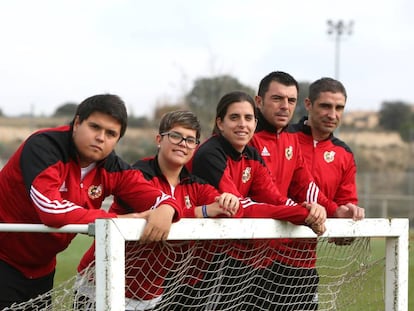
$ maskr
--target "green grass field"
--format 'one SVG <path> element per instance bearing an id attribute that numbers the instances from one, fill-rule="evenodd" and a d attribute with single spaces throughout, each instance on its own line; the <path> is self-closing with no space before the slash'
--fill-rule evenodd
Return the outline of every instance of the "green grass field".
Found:
<path id="1" fill-rule="evenodd" d="M 85 235 L 78 234 L 78 235 L 67 249 L 58 256 L 57 262 L 58 262 L 55 279 L 55 285 L 58 285 L 76 274 L 76 268 L 83 254 L 90 246 L 93 240 L 92 238 Z M 409 257 L 409 293 L 414 292 L 414 230 L 410 234 Z M 380 258 L 384 253 L 385 244 L 383 239 L 371 239 L 371 245 L 373 253 L 373 258 Z M 414 299 L 413 295 L 409 295 L 409 303 L 408 310 L 414 310 Z M 374 279 L 372 282 L 376 282 Z"/>

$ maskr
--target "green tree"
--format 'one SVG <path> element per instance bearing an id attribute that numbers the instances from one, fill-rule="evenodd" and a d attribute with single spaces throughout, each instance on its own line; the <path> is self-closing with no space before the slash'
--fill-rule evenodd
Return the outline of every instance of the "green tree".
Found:
<path id="1" fill-rule="evenodd" d="M 57 108 L 54 114 L 55 117 L 73 117 L 76 111 L 78 104 L 72 102 L 68 102 L 62 105 Z"/>
<path id="2" fill-rule="evenodd" d="M 227 93 L 233 91 L 244 91 L 253 97 L 255 94 L 254 89 L 241 83 L 235 78 L 229 75 L 222 75 L 208 78 L 200 78 L 195 80 L 193 89 L 185 96 L 185 100 L 188 106 L 198 117 L 201 123 L 203 136 L 209 136 L 213 128 L 216 109 L 217 104 L 221 97 Z"/>
<path id="3" fill-rule="evenodd" d="M 401 101 L 395 101 L 393 102 L 383 102 L 380 109 L 379 114 L 379 125 L 386 130 L 396 131 L 400 134 L 402 139 L 406 141 L 413 141 L 414 118 L 412 106 L 408 104 Z"/>

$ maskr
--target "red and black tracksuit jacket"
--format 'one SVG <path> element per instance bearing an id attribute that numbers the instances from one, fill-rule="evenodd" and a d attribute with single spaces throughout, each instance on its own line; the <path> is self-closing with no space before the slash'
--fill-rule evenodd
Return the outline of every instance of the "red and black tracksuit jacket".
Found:
<path id="1" fill-rule="evenodd" d="M 39 131 L 30 136 L 15 153 L 0 172 L 0 223 L 22 223 L 43 224 L 54 227 L 59 227 L 69 224 L 86 224 L 94 222 L 98 218 L 116 217 L 115 213 L 101 210 L 101 205 L 106 196 L 113 195 L 120 197 L 137 211 L 143 211 L 165 203 L 173 206 L 176 210 L 175 220 L 179 219 L 182 213 L 181 208 L 171 196 L 167 195 L 149 183 L 138 170 L 134 170 L 113 152 L 104 160 L 100 162 L 81 180 L 81 171 L 75 146 L 72 139 L 72 129 L 70 125 Z M 76 234 L 58 233 L 22 233 L 0 232 L 0 259 L 22 272 L 28 278 L 38 278 L 49 274 L 55 269 L 57 253 L 65 249 Z"/>

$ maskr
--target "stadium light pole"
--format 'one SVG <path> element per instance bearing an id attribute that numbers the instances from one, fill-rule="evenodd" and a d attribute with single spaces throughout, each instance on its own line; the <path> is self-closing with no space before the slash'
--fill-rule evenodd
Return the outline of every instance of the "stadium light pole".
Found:
<path id="1" fill-rule="evenodd" d="M 328 35 L 333 36 L 334 36 L 335 44 L 335 60 L 334 75 L 335 79 L 339 79 L 340 61 L 340 44 L 341 40 L 344 35 L 350 35 L 352 34 L 354 22 L 351 20 L 348 24 L 346 23 L 342 20 L 335 22 L 331 20 L 327 20 L 328 30 Z"/>

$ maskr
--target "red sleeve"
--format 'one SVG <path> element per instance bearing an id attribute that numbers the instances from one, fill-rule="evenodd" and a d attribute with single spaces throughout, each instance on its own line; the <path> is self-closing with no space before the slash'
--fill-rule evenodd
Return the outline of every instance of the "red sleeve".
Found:
<path id="1" fill-rule="evenodd" d="M 58 164 L 49 167 L 36 176 L 31 185 L 29 192 L 32 203 L 36 206 L 36 210 L 43 224 L 54 227 L 61 227 L 68 224 L 86 224 L 94 222 L 98 218 L 111 218 L 116 217 L 116 214 L 106 212 L 105 210 L 95 208 L 84 199 L 85 207 L 73 202 L 81 202 L 82 194 L 80 189 L 77 194 L 72 188 L 65 191 L 60 191 L 65 183 L 61 176 L 62 170 L 62 164 Z M 64 193 L 65 197 L 61 194 Z"/>
<path id="2" fill-rule="evenodd" d="M 334 200 L 338 205 L 349 203 L 358 204 L 358 199 L 356 183 L 356 166 L 353 158 L 347 163 L 350 163 L 347 169 L 344 173 L 337 189 Z"/>
<path id="3" fill-rule="evenodd" d="M 258 161 L 252 161 L 252 163 L 255 167 L 254 180 L 253 180 L 249 195 L 254 201 L 278 205 L 292 205 L 294 201 L 282 195 L 279 190 L 277 186 L 274 182 L 273 178 L 270 172 L 267 167 Z"/>
<path id="4" fill-rule="evenodd" d="M 131 169 L 129 170 L 121 171 L 121 173 L 117 174 L 116 187 L 113 194 L 124 202 L 136 212 L 141 212 L 150 209 L 154 209 L 163 204 L 167 204 L 175 209 L 175 213 L 173 221 L 178 221 L 182 216 L 183 209 L 172 196 L 165 193 L 146 180 L 140 170 Z"/>
<path id="5" fill-rule="evenodd" d="M 288 221 L 294 224 L 303 225 L 305 220 L 309 213 L 309 212 L 306 208 L 299 205 L 288 206 L 284 205 L 276 205 L 261 203 L 254 202 L 248 199 L 241 200 L 243 211 L 243 217 L 248 218 L 270 218 L 280 220 Z"/>

